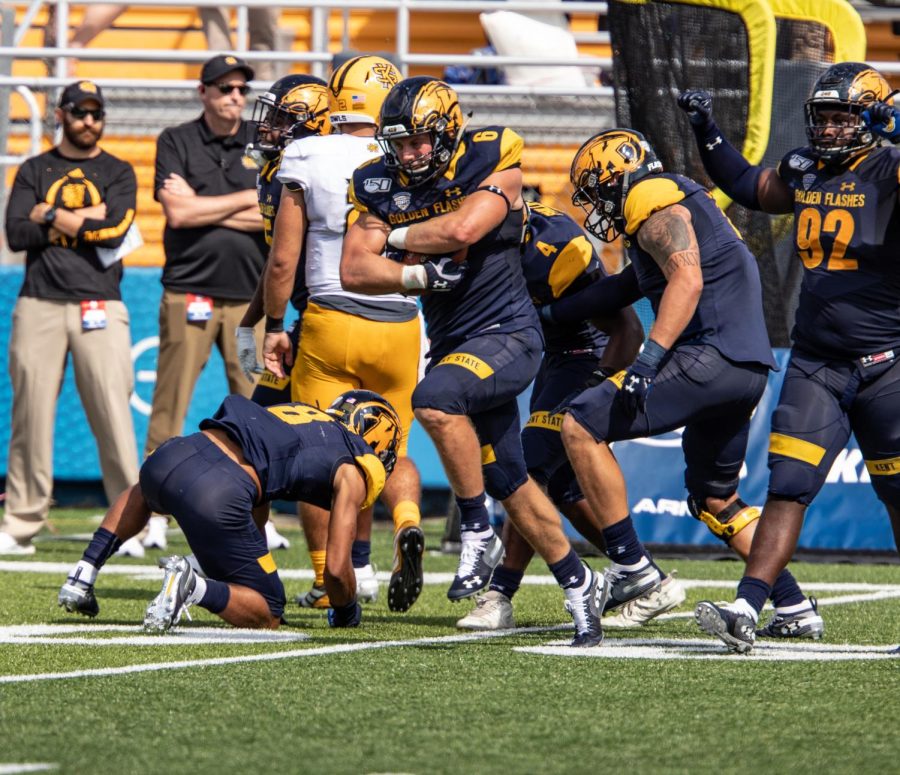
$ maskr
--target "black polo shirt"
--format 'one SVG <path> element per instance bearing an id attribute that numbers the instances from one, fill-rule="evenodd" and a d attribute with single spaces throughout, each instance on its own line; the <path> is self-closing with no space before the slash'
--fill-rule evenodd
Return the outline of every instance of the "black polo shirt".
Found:
<path id="1" fill-rule="evenodd" d="M 220 226 L 174 229 L 167 224 L 164 231 L 164 244 L 166 259 L 162 280 L 164 287 L 173 291 L 195 293 L 228 300 L 248 300 L 253 296 L 267 253 L 263 231 L 244 232 Z M 154 193 L 155 199 L 167 176 L 173 172 L 183 177 L 199 196 L 218 196 L 256 187 L 257 166 L 244 153 L 245 146 L 255 138 L 255 126 L 243 120 L 236 135 L 221 137 L 214 135 L 201 115 L 198 119 L 163 130 L 157 141 Z"/>

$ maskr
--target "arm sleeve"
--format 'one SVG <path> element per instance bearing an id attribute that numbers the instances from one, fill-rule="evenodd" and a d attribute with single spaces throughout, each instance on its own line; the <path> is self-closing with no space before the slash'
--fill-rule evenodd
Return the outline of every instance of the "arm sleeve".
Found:
<path id="1" fill-rule="evenodd" d="M 750 209 L 761 210 L 757 190 L 759 178 L 762 172 L 762 167 L 750 164 L 728 141 L 714 122 L 710 122 L 701 126 L 692 126 L 698 146 L 700 156 L 703 164 L 712 181 L 734 201 Z"/>
<path id="2" fill-rule="evenodd" d="M 107 217 L 103 219 L 85 219 L 79 231 L 79 238 L 90 244 L 101 247 L 116 248 L 122 243 L 128 230 L 134 221 L 136 204 L 136 178 L 132 165 L 122 162 L 115 167 L 116 176 L 111 182 L 106 192 Z"/>
<path id="3" fill-rule="evenodd" d="M 619 273 L 606 277 L 590 285 L 585 289 L 553 303 L 550 307 L 553 322 L 565 325 L 577 323 L 591 318 L 611 316 L 621 308 L 629 306 L 642 297 L 632 264 Z"/>
<path id="4" fill-rule="evenodd" d="M 27 162 L 19 168 L 9 197 L 6 215 L 6 228 L 7 242 L 11 250 L 17 251 L 42 247 L 50 244 L 48 236 L 49 230 L 46 226 L 33 223 L 29 220 L 29 213 L 37 203 L 44 201 L 43 195 L 37 190 L 33 165 Z"/>

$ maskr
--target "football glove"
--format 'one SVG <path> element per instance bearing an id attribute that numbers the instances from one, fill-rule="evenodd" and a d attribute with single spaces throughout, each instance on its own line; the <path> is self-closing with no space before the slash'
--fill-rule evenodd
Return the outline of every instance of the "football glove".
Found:
<path id="1" fill-rule="evenodd" d="M 434 260 L 428 261 L 423 264 L 427 277 L 426 289 L 433 292 L 445 292 L 453 290 L 463 280 L 468 266 L 464 263 L 458 263 L 449 257 L 441 257 Z"/>
<path id="2" fill-rule="evenodd" d="M 666 349 L 649 338 L 642 347 L 637 359 L 626 372 L 620 393 L 623 407 L 627 415 L 632 418 L 636 417 L 638 413 L 646 411 L 648 398 L 654 380 L 658 373 L 662 360 L 666 353 Z"/>
<path id="3" fill-rule="evenodd" d="M 880 136 L 895 144 L 900 139 L 900 110 L 894 106 L 881 102 L 874 102 L 861 113 L 862 118 L 867 127 Z"/>
<path id="4" fill-rule="evenodd" d="M 235 331 L 238 351 L 238 357 L 241 368 L 247 378 L 252 382 L 255 374 L 263 373 L 263 367 L 258 361 L 254 328 L 250 327 L 244 327 L 238 326 Z"/>
<path id="5" fill-rule="evenodd" d="M 686 90 L 679 95 L 677 102 L 679 108 L 686 112 L 688 118 L 691 124 L 695 126 L 703 126 L 709 123 L 712 119 L 712 97 L 708 92 L 701 90 Z"/>

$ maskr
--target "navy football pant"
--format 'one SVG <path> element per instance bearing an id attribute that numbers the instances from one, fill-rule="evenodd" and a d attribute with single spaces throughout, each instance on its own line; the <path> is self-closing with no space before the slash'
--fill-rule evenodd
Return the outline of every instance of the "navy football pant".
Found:
<path id="1" fill-rule="evenodd" d="M 674 349 L 654 381 L 648 396 L 647 408 L 632 418 L 624 411 L 619 395 L 624 372 L 582 392 L 563 408 L 597 440 L 610 442 L 652 436 L 684 427 L 682 443 L 686 466 L 685 485 L 694 498 L 727 498 L 736 491 L 748 441 L 750 417 L 765 389 L 769 368 L 761 364 L 740 364 L 729 361 L 712 345 L 682 345 Z"/>
<path id="2" fill-rule="evenodd" d="M 538 371 L 543 343 L 540 332 L 531 327 L 517 332 L 501 334 L 485 334 L 469 339 L 431 367 L 414 391 L 412 401 L 414 409 L 424 408 L 435 409 L 454 415 L 466 415 L 471 419 L 482 447 L 482 464 L 487 494 L 498 500 L 505 500 L 528 479 L 520 435 L 521 425 L 516 397 L 530 384 Z"/>
<path id="3" fill-rule="evenodd" d="M 260 593 L 266 600 L 273 617 L 280 618 L 284 612 L 285 592 L 264 537 L 253 522 L 252 511 L 257 495 L 256 485 L 243 469 L 230 459 L 201 432 L 189 436 L 173 438 L 161 445 L 145 462 L 140 471 L 140 485 L 145 498 L 152 511 L 174 516 L 205 573 L 212 579 L 248 587 Z"/>

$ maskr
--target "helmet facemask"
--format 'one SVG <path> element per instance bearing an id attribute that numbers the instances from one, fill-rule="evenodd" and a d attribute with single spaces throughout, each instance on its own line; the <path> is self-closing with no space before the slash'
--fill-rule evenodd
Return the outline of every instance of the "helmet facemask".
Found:
<path id="1" fill-rule="evenodd" d="M 892 95 L 889 86 L 881 74 L 864 63 L 852 62 L 841 62 L 831 66 L 817 79 L 810 97 L 805 103 L 806 130 L 810 147 L 820 160 L 828 164 L 842 164 L 868 150 L 876 144 L 877 138 L 863 120 L 861 113 L 876 101 L 889 101 Z"/>
<path id="2" fill-rule="evenodd" d="M 608 243 L 613 241 L 624 231 L 624 220 L 621 206 L 627 184 L 628 172 L 609 177 L 605 183 L 598 183 L 599 177 L 596 170 L 591 169 L 582 173 L 582 180 L 576 187 L 572 199 L 573 204 L 580 207 L 586 214 L 584 225 L 587 231 L 602 241 Z"/>

